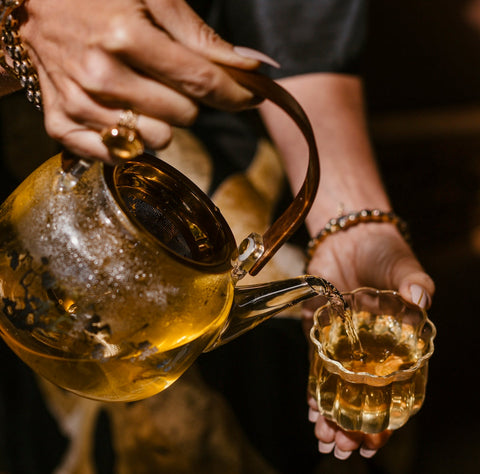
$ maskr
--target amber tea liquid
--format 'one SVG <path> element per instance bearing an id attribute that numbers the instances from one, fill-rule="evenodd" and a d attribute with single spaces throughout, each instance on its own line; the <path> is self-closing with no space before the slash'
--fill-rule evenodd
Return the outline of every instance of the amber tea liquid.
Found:
<path id="1" fill-rule="evenodd" d="M 0 325 L 0 335 L 15 353 L 33 369 L 53 383 L 88 398 L 107 401 L 133 401 L 151 396 L 165 389 L 181 376 L 202 351 L 212 337 L 223 325 L 228 315 L 228 305 L 214 318 L 197 306 L 197 310 L 175 316 L 180 311 L 172 301 L 171 312 L 172 322 L 166 322 L 153 311 L 151 317 L 146 317 L 143 321 L 145 327 L 135 331 L 135 317 L 131 323 L 132 328 L 127 337 L 117 336 L 99 326 L 99 331 L 93 332 L 95 323 L 79 322 L 74 312 L 60 316 L 50 313 L 51 320 L 63 318 L 62 324 L 71 330 L 77 324 L 80 335 L 75 343 L 56 326 L 48 327 L 48 315 L 43 330 L 40 326 L 33 330 L 34 321 L 26 317 L 22 323 L 23 327 L 15 327 L 6 317 Z M 218 298 L 219 307 L 224 306 L 225 293 L 219 290 L 218 295 L 209 290 L 206 298 Z M 138 298 L 132 297 L 130 301 L 132 315 L 138 305 Z M 114 320 L 122 315 L 112 314 L 111 322 L 113 327 Z M 122 306 L 122 314 L 128 315 L 128 307 Z M 98 340 L 92 352 L 91 338 Z M 219 283 L 212 278 L 210 289 Z M 197 283 L 208 287 L 207 281 Z M 184 295 L 180 304 L 189 298 Z M 18 320 L 15 314 L 11 319 Z M 7 284 L 3 289 L 9 291 Z M 75 306 L 71 301 L 69 306 Z"/>
<path id="2" fill-rule="evenodd" d="M 129 181 L 117 187 L 138 222 L 142 219 L 149 232 L 148 237 L 122 215 L 113 199 L 105 196 L 105 206 L 98 206 L 92 190 L 101 185 L 95 177 L 95 165 L 83 175 L 86 181 L 66 193 L 56 190 L 55 200 L 41 181 L 58 179 L 59 162 L 49 161 L 44 166 L 50 170 L 45 178 L 29 177 L 0 209 L 0 227 L 1 244 L 0 251 L 0 335 L 17 355 L 35 371 L 53 383 L 86 397 L 109 401 L 128 401 L 141 399 L 155 394 L 167 387 L 179 377 L 218 334 L 228 317 L 234 291 L 229 265 L 217 271 L 178 264 L 177 255 L 197 261 L 216 262 L 216 252 L 223 252 L 223 240 L 217 228 L 193 226 L 193 232 L 175 221 L 181 213 L 194 209 L 193 205 L 164 210 L 167 199 L 156 199 L 156 193 L 139 184 L 144 175 L 128 174 Z M 71 211 L 72 205 L 87 209 L 88 221 L 80 220 L 81 212 Z M 175 254 L 162 250 L 152 239 L 152 234 Z M 39 225 L 35 218 L 45 214 Z"/>
<path id="3" fill-rule="evenodd" d="M 344 324 L 323 328 L 325 339 L 329 341 L 325 348 L 326 354 L 329 358 L 339 362 L 346 369 L 354 373 L 354 381 L 348 380 L 343 373 L 337 373 L 316 353 L 311 365 L 309 384 L 309 390 L 317 401 L 320 413 L 339 424 L 343 429 L 362 431 L 368 433 L 377 433 L 387 429 L 396 429 L 403 425 L 409 417 L 420 409 L 424 399 L 427 371 L 426 365 L 403 380 L 395 380 L 386 384 L 375 385 L 363 383 L 359 374 L 363 373 L 378 376 L 386 376 L 414 365 L 422 353 L 423 341 L 419 340 L 412 344 L 413 331 L 410 325 L 400 323 L 393 317 L 386 315 L 374 318 L 367 312 L 354 312 L 345 316 L 351 318 L 348 333 Z"/>

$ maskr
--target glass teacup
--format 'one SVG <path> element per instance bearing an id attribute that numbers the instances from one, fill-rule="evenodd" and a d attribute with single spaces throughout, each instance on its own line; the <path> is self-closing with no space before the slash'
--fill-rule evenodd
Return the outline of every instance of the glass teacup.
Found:
<path id="1" fill-rule="evenodd" d="M 360 288 L 352 292 L 342 294 L 350 310 L 354 328 L 361 345 L 352 344 L 346 332 L 345 315 L 337 306 L 328 303 L 316 310 L 310 335 L 314 348 L 310 367 L 309 392 L 316 399 L 320 414 L 333 421 L 343 429 L 373 433 L 397 429 L 406 423 L 411 416 L 418 412 L 424 402 L 427 379 L 428 362 L 433 352 L 436 329 L 423 309 L 403 299 L 397 292 L 376 290 L 372 288 Z"/>

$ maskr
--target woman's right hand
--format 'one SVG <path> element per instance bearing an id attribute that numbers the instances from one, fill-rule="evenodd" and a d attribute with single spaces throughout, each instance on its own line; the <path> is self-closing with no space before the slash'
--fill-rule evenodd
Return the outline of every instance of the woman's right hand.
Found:
<path id="1" fill-rule="evenodd" d="M 195 14 L 183 0 L 110 0 L 104 3 L 93 0 L 28 0 L 18 11 L 18 16 L 22 21 L 20 35 L 39 77 L 47 133 L 79 156 L 111 162 L 112 158 L 100 137 L 101 131 L 117 123 L 123 109 L 132 109 L 139 115 L 136 127 L 147 146 L 154 149 L 164 148 L 171 138 L 171 126 L 190 126 L 197 116 L 199 103 L 227 110 L 241 110 L 257 103 L 257 97 L 233 80 L 217 63 L 245 69 L 255 69 L 259 64 L 258 60 L 238 54 L 233 46 L 223 40 Z"/>

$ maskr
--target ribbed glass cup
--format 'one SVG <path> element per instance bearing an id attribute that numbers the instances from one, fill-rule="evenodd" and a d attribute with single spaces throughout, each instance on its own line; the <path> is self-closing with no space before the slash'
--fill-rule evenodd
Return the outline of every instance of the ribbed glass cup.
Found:
<path id="1" fill-rule="evenodd" d="M 309 392 L 316 399 L 320 414 L 333 421 L 343 429 L 373 433 L 400 428 L 420 409 L 424 401 L 427 380 L 428 362 L 433 352 L 436 329 L 423 309 L 404 300 L 397 292 L 376 290 L 372 288 L 361 288 L 342 295 L 350 308 L 354 327 L 359 337 L 363 353 L 361 357 L 356 356 L 347 336 L 342 313 L 329 303 L 316 310 L 310 335 L 314 349 L 311 360 L 309 380 Z"/>

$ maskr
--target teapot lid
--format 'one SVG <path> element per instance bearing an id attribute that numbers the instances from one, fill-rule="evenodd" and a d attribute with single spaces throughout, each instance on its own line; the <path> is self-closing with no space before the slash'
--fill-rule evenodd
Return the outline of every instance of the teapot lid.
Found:
<path id="1" fill-rule="evenodd" d="M 237 250 L 233 233 L 219 210 L 205 193 L 188 178 L 170 165 L 154 156 L 144 153 L 133 160 L 120 163 L 114 167 L 104 166 L 104 176 L 111 193 L 127 216 L 141 229 L 155 239 L 156 243 L 166 249 L 175 257 L 187 261 L 191 265 L 215 272 L 223 272 L 231 267 L 231 260 Z"/>

